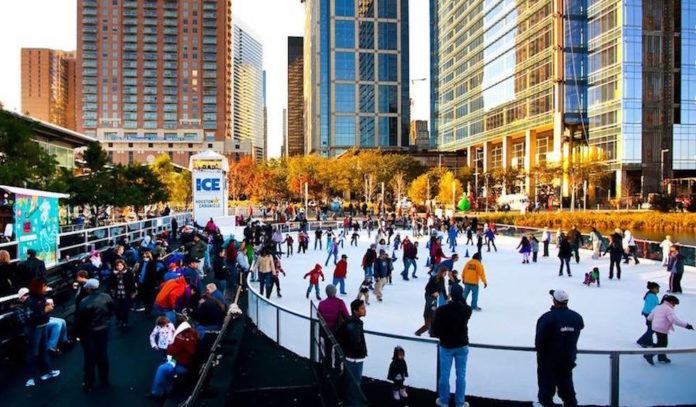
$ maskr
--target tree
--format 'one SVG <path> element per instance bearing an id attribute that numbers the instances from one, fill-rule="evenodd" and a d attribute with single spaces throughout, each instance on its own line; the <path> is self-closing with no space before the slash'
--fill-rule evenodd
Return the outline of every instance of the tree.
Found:
<path id="1" fill-rule="evenodd" d="M 178 173 L 176 172 L 168 154 L 160 154 L 150 166 L 159 179 L 166 187 L 171 202 L 187 207 L 192 194 L 191 185 L 191 172 L 185 169 Z"/>
<path id="2" fill-rule="evenodd" d="M 428 180 L 429 174 L 426 173 L 421 175 L 411 182 L 407 193 L 412 202 L 417 203 L 422 203 L 422 205 L 426 205 L 426 202 L 429 198 L 431 196 L 428 190 Z"/>
<path id="3" fill-rule="evenodd" d="M 237 163 L 229 159 L 229 165 L 228 180 L 230 189 L 230 193 L 233 199 L 239 199 L 242 194 L 246 195 L 248 198 L 251 194 L 252 185 L 254 178 L 255 168 L 256 168 L 253 160 L 250 156 L 244 155 Z"/>
<path id="4" fill-rule="evenodd" d="M 114 184 L 112 192 L 112 204 L 119 207 L 134 206 L 136 210 L 147 205 L 158 202 L 165 202 L 169 200 L 169 195 L 166 186 L 160 179 L 156 172 L 146 165 L 133 164 L 125 166 L 120 165 L 116 166 L 110 170 Z"/>
<path id="5" fill-rule="evenodd" d="M 470 190 L 473 190 L 475 186 L 475 181 L 474 168 L 465 166 L 458 169 L 456 178 L 462 183 L 460 184 Z M 470 184 L 470 189 L 468 188 Z"/>
<path id="6" fill-rule="evenodd" d="M 391 180 L 390 185 L 395 194 L 394 194 L 398 205 L 398 200 L 400 200 L 404 193 L 406 189 L 406 175 L 403 170 L 398 170 L 394 175 Z"/>
<path id="7" fill-rule="evenodd" d="M 456 179 L 451 171 L 446 171 L 440 178 L 438 186 L 438 201 L 444 206 L 448 206 L 451 202 L 453 208 L 456 208 L 456 200 L 463 192 L 462 183 L 457 179 Z"/>
<path id="8" fill-rule="evenodd" d="M 29 188 L 46 189 L 48 185 L 58 177 L 56 159 L 32 139 L 34 125 L 5 111 L 0 111 L 0 184 Z"/>
<path id="9" fill-rule="evenodd" d="M 113 174 L 111 172 L 110 162 L 100 143 L 96 142 L 90 142 L 82 153 L 84 164 L 84 168 L 90 170 L 81 176 L 73 177 L 72 174 L 64 174 L 64 179 L 67 186 L 67 191 L 69 195 L 68 202 L 73 205 L 86 205 L 95 206 L 98 210 L 113 203 L 113 195 L 118 191 L 114 184 Z"/>

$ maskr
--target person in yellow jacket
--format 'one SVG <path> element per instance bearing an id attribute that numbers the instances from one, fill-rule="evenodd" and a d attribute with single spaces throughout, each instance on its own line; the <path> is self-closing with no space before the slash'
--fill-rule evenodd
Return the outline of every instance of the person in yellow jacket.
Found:
<path id="1" fill-rule="evenodd" d="M 254 266 L 254 270 L 258 272 L 260 287 L 260 294 L 263 295 L 265 290 L 266 294 L 266 298 L 270 298 L 273 281 L 273 276 L 277 273 L 273 259 L 270 253 L 265 249 L 261 251 L 260 257 L 258 257 Z"/>
<path id="2" fill-rule="evenodd" d="M 487 282 L 484 268 L 481 262 L 479 253 L 475 253 L 472 257 L 465 265 L 462 272 L 462 277 L 464 284 L 464 300 L 466 301 L 470 292 L 472 293 L 471 309 L 479 312 L 482 309 L 477 305 L 478 299 L 479 281 L 483 282 L 485 289 L 487 286 Z"/>

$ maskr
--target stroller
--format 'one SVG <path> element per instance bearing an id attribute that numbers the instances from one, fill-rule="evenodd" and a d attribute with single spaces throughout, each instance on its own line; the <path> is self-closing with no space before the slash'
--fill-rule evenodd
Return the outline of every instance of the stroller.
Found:
<path id="1" fill-rule="evenodd" d="M 591 284 L 596 283 L 598 288 L 599 286 L 600 288 L 600 282 L 599 269 L 596 267 L 594 267 L 591 272 L 585 273 L 585 278 L 583 284 L 587 285 L 589 287 Z"/>

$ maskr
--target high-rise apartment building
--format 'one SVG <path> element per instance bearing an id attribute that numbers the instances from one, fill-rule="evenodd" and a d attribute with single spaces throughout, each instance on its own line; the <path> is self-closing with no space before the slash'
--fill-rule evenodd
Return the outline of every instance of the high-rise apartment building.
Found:
<path id="1" fill-rule="evenodd" d="M 430 136 L 428 128 L 428 122 L 425 120 L 412 120 L 410 130 L 410 144 L 411 150 L 426 150 L 430 148 Z"/>
<path id="2" fill-rule="evenodd" d="M 234 143 L 229 143 L 232 151 L 225 151 L 225 141 L 232 140 L 232 67 L 231 63 L 232 45 L 231 0 L 172 1 L 168 0 L 125 0 L 113 1 L 79 0 L 78 5 L 78 25 L 77 78 L 79 86 L 77 101 L 78 131 L 98 138 L 115 163 L 147 162 L 166 152 L 176 164 L 187 165 L 191 155 L 205 149 L 212 149 L 222 153 L 234 153 Z"/>
<path id="3" fill-rule="evenodd" d="M 326 156 L 335 156 L 353 147 L 403 148 L 409 146 L 409 69 L 408 0 L 307 0 L 305 16 L 304 57 L 304 95 L 305 153 L 316 153 Z"/>
<path id="4" fill-rule="evenodd" d="M 305 154 L 304 117 L 304 94 L 303 90 L 304 78 L 303 45 L 304 39 L 301 37 L 288 37 L 287 86 L 287 138 L 286 151 L 289 156 L 301 155 Z"/>
<path id="5" fill-rule="evenodd" d="M 612 170 L 609 195 L 659 192 L 661 179 L 693 176 L 696 169 L 696 120 L 688 115 L 696 105 L 690 83 L 696 79 L 696 60 L 688 57 L 696 53 L 696 1 L 642 0 L 497 0 L 473 1 L 431 0 L 431 22 L 437 37 L 432 39 L 432 133 L 442 151 L 465 151 L 469 164 L 479 172 L 499 167 L 516 166 L 529 174 L 536 165 L 547 161 L 568 162 L 591 151 Z M 525 189 L 531 195 L 534 190 L 534 177 L 526 176 Z"/>
<path id="6" fill-rule="evenodd" d="M 248 149 L 246 153 L 258 161 L 262 161 L 265 157 L 264 142 L 264 86 L 263 53 L 262 44 L 242 25 L 234 23 L 233 68 L 233 80 L 234 88 L 233 109 L 234 123 L 233 138 L 235 143 L 240 143 Z"/>
<path id="7" fill-rule="evenodd" d="M 75 52 L 70 52 L 41 48 L 21 48 L 21 109 L 23 113 L 68 129 L 75 130 L 75 94 L 76 90 L 75 69 Z"/>

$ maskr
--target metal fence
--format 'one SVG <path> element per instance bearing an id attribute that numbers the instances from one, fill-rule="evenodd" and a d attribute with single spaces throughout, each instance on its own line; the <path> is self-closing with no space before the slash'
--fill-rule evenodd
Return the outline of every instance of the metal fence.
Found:
<path id="1" fill-rule="evenodd" d="M 662 249 L 659 242 L 649 240 L 634 238 L 637 250 L 637 257 L 658 261 L 662 259 Z M 496 224 L 497 228 L 497 233 L 506 236 L 511 236 L 516 237 L 532 233 L 538 236 L 543 232 L 543 229 L 539 228 L 502 224 Z M 690 266 L 696 266 L 696 246 L 693 246 L 680 244 L 679 251 L 684 258 L 684 264 Z M 587 249 L 592 250 L 592 244 L 590 243 L 589 234 L 582 233 L 584 243 L 581 247 Z M 609 243 L 609 236 L 602 236 L 602 253 Z M 556 230 L 549 230 L 552 234 L 552 243 L 555 243 L 555 238 Z"/>
<path id="2" fill-rule="evenodd" d="M 684 387 L 696 371 L 696 348 L 626 349 L 604 350 L 584 349 L 578 350 L 577 366 L 574 372 L 575 387 L 582 404 L 609 405 L 613 406 L 626 405 L 638 406 L 692 404 L 696 402 L 696 391 L 685 391 Z M 536 400 L 536 350 L 532 347 L 471 343 L 467 369 L 467 393 L 488 398 L 512 400 Z M 439 341 L 432 338 L 423 338 L 366 330 L 365 335 L 368 351 L 368 356 L 364 363 L 363 370 L 365 376 L 384 380 L 392 355 L 392 349 L 397 345 L 404 348 L 409 368 L 408 386 L 436 391 L 439 372 L 438 356 L 439 352 Z M 283 307 L 259 295 L 255 288 L 250 285 L 248 315 L 260 331 L 283 347 L 305 358 L 313 357 L 312 325 L 318 323 L 316 316 L 311 317 Z M 647 364 L 641 356 L 654 353 L 679 354 L 669 369 L 659 369 L 660 380 L 655 380 L 656 368 Z M 451 375 L 451 385 L 454 390 L 454 374 Z M 503 326 L 500 333 L 505 334 Z"/>
<path id="3" fill-rule="evenodd" d="M 163 217 L 149 219 L 125 223 L 118 223 L 106 226 L 71 231 L 58 234 L 58 251 L 56 257 L 59 263 L 69 257 L 77 256 L 88 253 L 92 250 L 99 250 L 107 247 L 109 242 L 124 239 L 130 242 L 140 240 L 147 235 L 151 235 L 171 230 L 171 221 L 176 218 L 179 227 L 192 223 L 192 216 L 191 212 L 185 212 Z M 14 262 L 18 259 L 17 247 L 17 241 L 0 244 L 0 250 L 7 250 Z"/>

